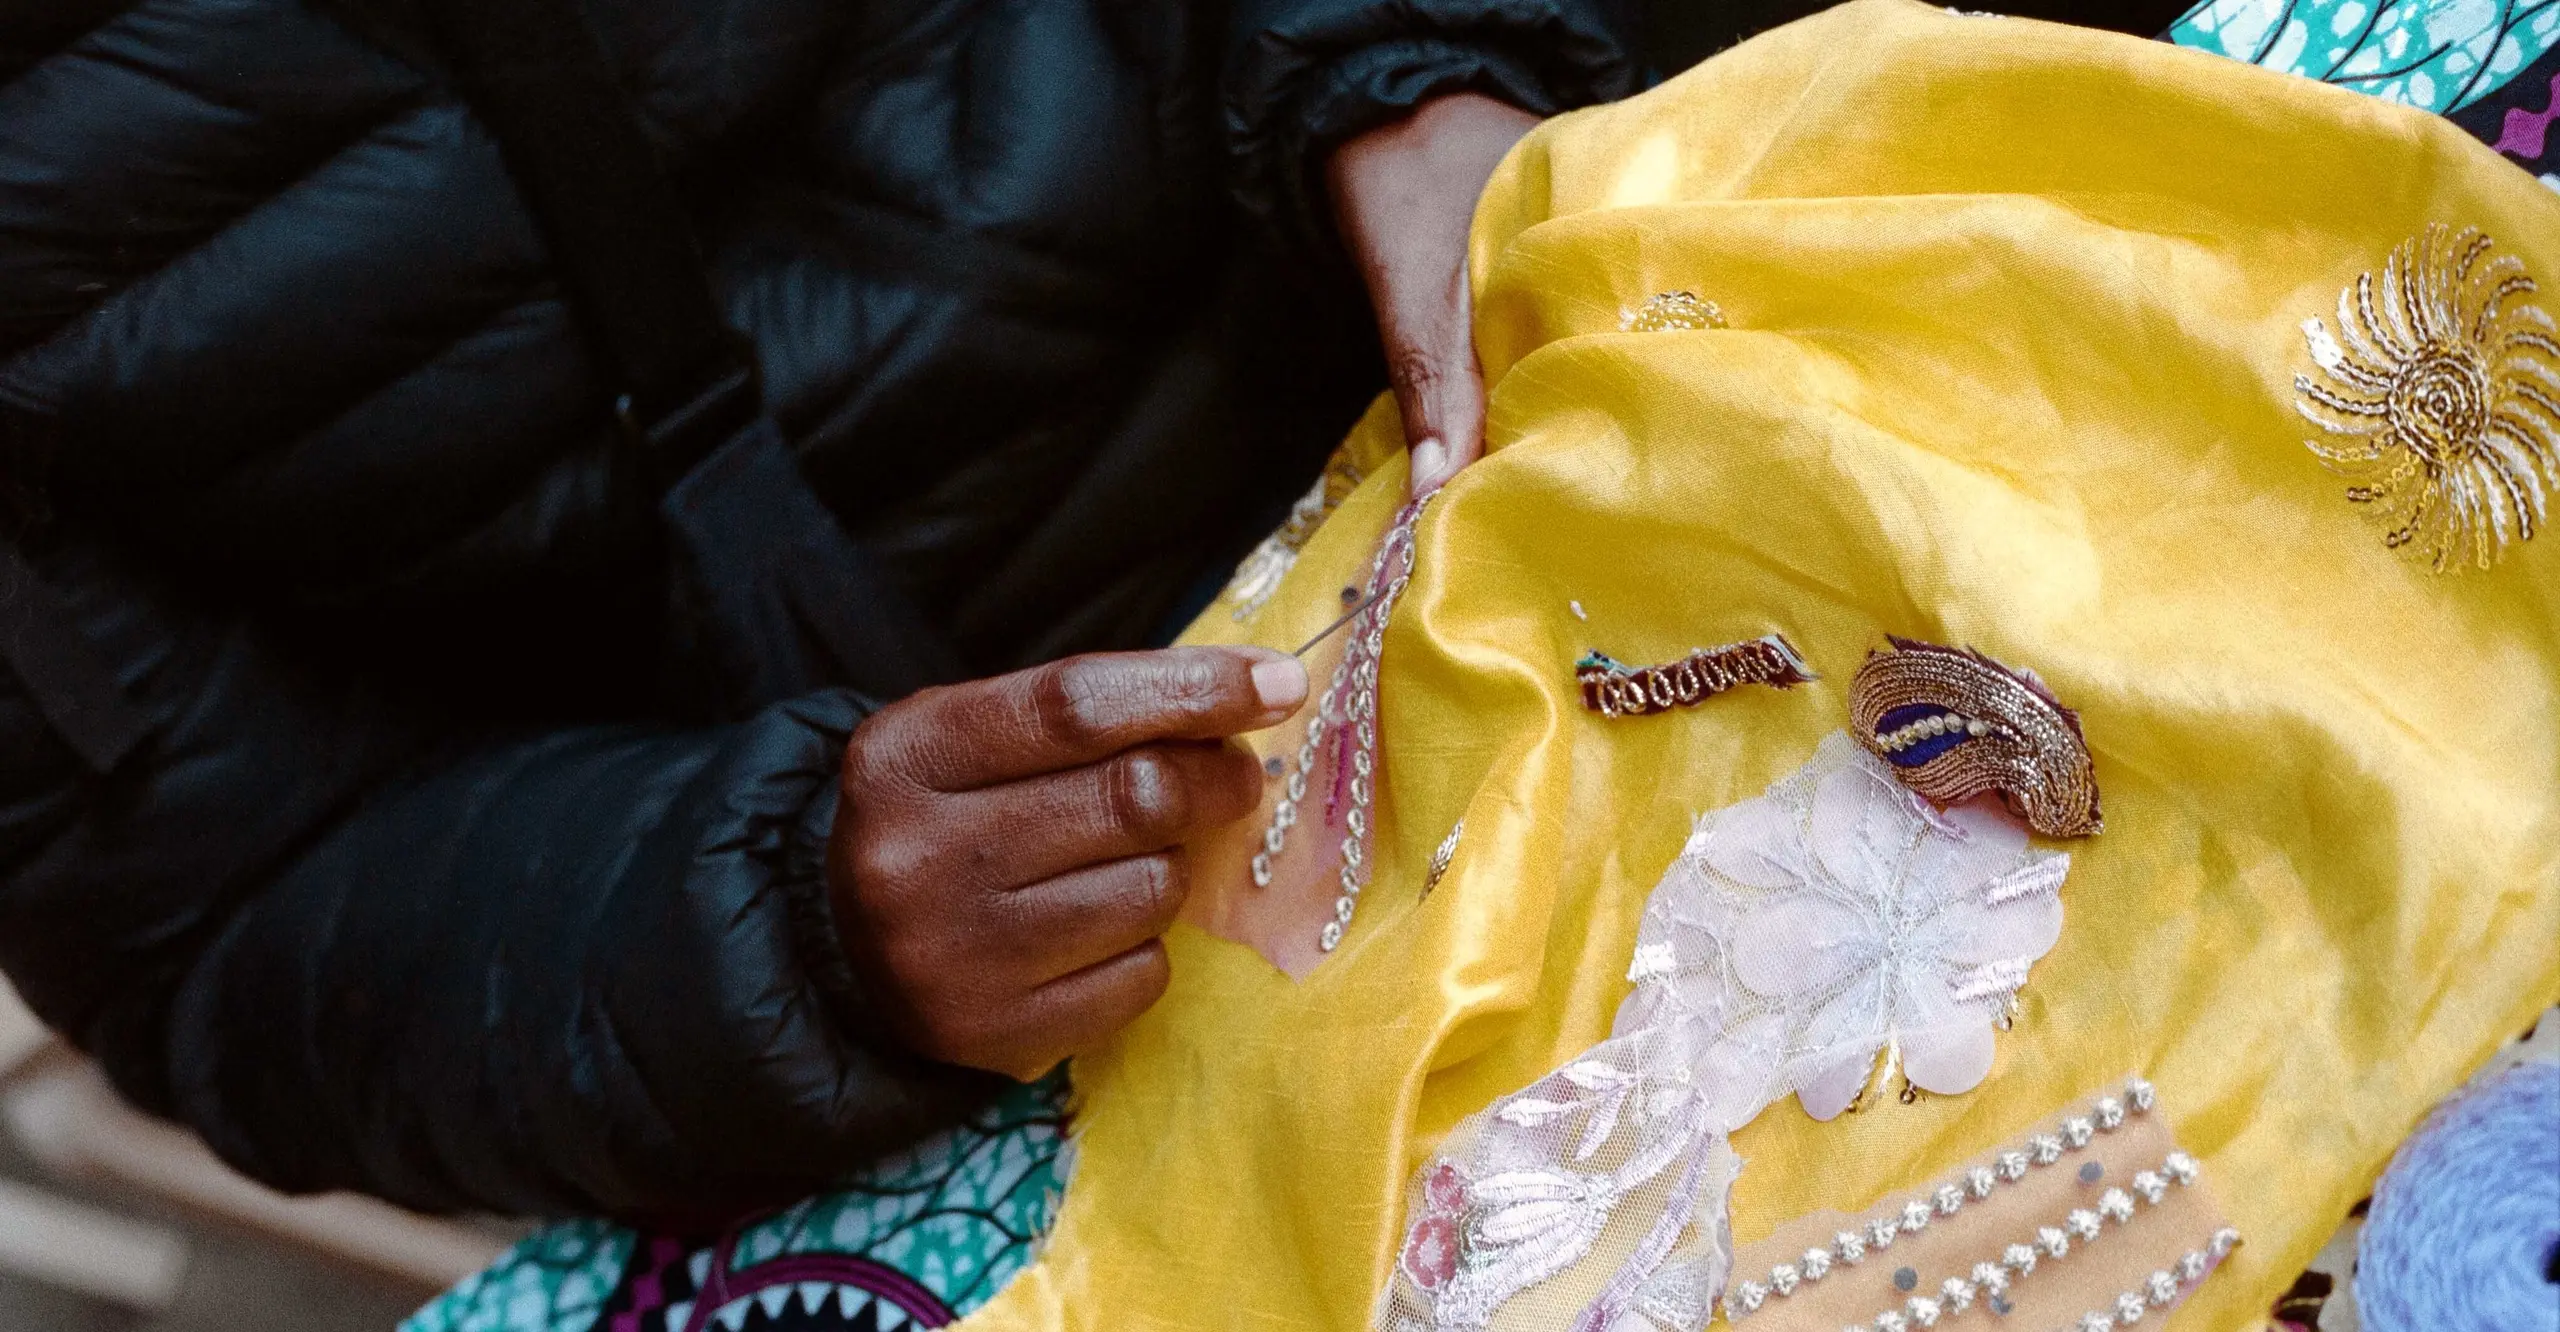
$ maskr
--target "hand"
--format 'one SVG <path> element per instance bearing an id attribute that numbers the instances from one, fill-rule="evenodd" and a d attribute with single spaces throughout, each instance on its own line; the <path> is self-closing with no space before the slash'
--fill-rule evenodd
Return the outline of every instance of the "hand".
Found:
<path id="1" fill-rule="evenodd" d="M 1200 830 L 1240 819 L 1259 806 L 1265 774 L 1253 756 L 1225 738 L 1285 721 L 1307 697 L 1307 674 L 1295 659 L 1263 649 L 1198 647 L 1080 657 L 992 679 L 930 690 L 880 710 L 855 730 L 848 747 L 829 865 L 830 889 L 846 951 L 902 1039 L 925 1057 L 1030 1079 L 1119 1030 L 1162 995 L 1170 975 L 1160 938 L 1187 896 L 1183 865 L 1171 850 Z"/>
<path id="2" fill-rule="evenodd" d="M 1377 314 L 1411 457 L 1410 495 L 1428 494 L 1481 454 L 1485 390 L 1473 344 L 1466 258 L 1475 203 L 1502 156 L 1538 121 L 1536 117 L 1491 98 L 1463 92 L 1430 100 L 1404 119 L 1347 140 L 1331 156 L 1327 175 L 1341 232 L 1363 275 Z"/>

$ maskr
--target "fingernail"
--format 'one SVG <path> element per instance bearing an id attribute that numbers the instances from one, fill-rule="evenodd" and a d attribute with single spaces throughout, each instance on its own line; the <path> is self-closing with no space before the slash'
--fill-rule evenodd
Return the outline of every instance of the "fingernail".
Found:
<path id="1" fill-rule="evenodd" d="M 1412 445 L 1410 463 L 1410 488 L 1418 490 L 1428 484 L 1437 482 L 1446 464 L 1448 453 L 1445 445 L 1435 437 L 1428 437 Z"/>
<path id="2" fill-rule="evenodd" d="M 1307 696 L 1309 684 L 1304 666 L 1294 657 L 1277 654 L 1252 666 L 1251 677 L 1258 700 L 1267 711 L 1284 714 L 1295 710 Z"/>

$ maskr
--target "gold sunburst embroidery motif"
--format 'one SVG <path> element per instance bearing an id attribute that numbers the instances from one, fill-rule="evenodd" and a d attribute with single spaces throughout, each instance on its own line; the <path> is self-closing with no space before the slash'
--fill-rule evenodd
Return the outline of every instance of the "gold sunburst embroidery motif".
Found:
<path id="1" fill-rule="evenodd" d="M 2518 258 L 2501 254 L 2478 229 L 2434 225 L 2394 249 L 2379 275 L 2363 273 L 2338 298 L 2336 335 L 2316 316 L 2301 326 L 2320 376 L 2296 374 L 2297 410 L 2327 435 L 2305 443 L 2325 464 L 2348 478 L 2347 499 L 2372 506 L 2385 525 L 2385 545 L 2412 548 L 2441 573 L 2466 563 L 2490 568 L 2511 541 L 2531 540 L 2545 517 L 2547 487 L 2560 484 L 2560 329 L 2531 299 L 2538 288 Z"/>
<path id="2" fill-rule="evenodd" d="M 1685 290 L 1674 290 L 1656 294 L 1634 309 L 1622 312 L 1620 324 L 1622 331 L 1643 332 L 1718 329 L 1728 326 L 1724 314 L 1714 301 L 1705 299 Z"/>

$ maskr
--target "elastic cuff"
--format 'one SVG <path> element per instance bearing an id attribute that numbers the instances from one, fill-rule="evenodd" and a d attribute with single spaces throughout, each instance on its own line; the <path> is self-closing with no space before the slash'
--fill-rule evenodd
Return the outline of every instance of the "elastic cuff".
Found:
<path id="1" fill-rule="evenodd" d="M 1284 250 L 1340 253 L 1323 174 L 1324 158 L 1340 142 L 1406 114 L 1433 97 L 1459 92 L 1480 92 L 1541 116 L 1629 94 L 1638 84 L 1636 69 L 1602 4 L 1586 6 L 1571 0 L 1420 0 L 1408 5 L 1357 5 L 1345 14 L 1315 16 L 1258 33 L 1241 44 L 1228 75 L 1227 128 L 1238 204 Z"/>

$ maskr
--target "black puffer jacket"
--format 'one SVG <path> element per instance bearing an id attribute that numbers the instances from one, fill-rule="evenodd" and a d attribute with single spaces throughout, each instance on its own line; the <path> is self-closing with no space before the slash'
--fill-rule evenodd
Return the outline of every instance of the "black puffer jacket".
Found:
<path id="1" fill-rule="evenodd" d="M 661 491 L 613 425 L 609 379 L 504 160 L 414 13 L 394 0 L 54 0 L 0 11 L 0 467 L 12 514 L 0 565 L 0 966 L 143 1105 L 189 1122 L 243 1169 L 290 1189 L 361 1187 L 417 1206 L 689 1212 L 805 1190 L 905 1140 L 985 1090 L 977 1076 L 922 1065 L 875 1038 L 833 935 L 820 869 L 841 744 L 868 704 L 848 688 L 719 694 L 689 676 Z M 676 184 L 728 321 L 748 335 L 806 486 L 936 647 L 931 674 L 985 674 L 1074 649 L 1140 642 L 1337 430 L 1374 375 L 1310 172 L 1325 146 L 1433 93 L 1470 86 L 1546 111 L 1629 89 L 1615 0 L 924 0 L 588 0 L 595 30 Z M 833 684 L 893 688 L 921 677 L 854 663 Z M 708 514 L 711 534 L 765 527 L 763 515 Z"/>

